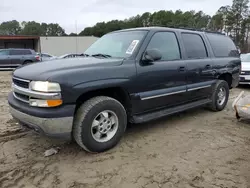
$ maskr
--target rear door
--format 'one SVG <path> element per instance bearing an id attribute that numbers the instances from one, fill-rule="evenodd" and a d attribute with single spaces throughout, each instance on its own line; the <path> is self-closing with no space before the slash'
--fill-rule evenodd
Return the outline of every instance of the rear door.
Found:
<path id="1" fill-rule="evenodd" d="M 18 66 L 23 64 L 25 60 L 29 60 L 29 59 L 31 55 L 32 54 L 30 50 L 26 49 L 28 50 L 24 49 L 13 49 L 13 51 L 12 49 L 10 53 L 11 59 L 11 64 L 14 66 Z"/>
<path id="2" fill-rule="evenodd" d="M 210 57 L 210 52 L 207 48 L 206 42 L 203 37 L 203 35 L 198 33 L 182 32 L 181 35 L 182 40 L 184 48 L 186 62 L 187 72 L 187 97 L 190 101 L 202 99 L 207 98 L 211 93 L 211 87 L 214 82 L 215 82 L 214 77 L 215 72 L 213 70 L 213 62 Z"/>
<path id="3" fill-rule="evenodd" d="M 1 68 L 10 67 L 11 65 L 11 60 L 9 54 L 9 50 L 0 50 L 0 66 Z"/>

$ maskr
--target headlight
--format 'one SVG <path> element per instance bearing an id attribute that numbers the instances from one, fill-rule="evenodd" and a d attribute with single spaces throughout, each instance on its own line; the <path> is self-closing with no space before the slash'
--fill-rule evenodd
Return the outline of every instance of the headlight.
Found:
<path id="1" fill-rule="evenodd" d="M 54 83 L 46 81 L 32 81 L 31 83 L 30 81 L 30 86 L 29 86 L 31 90 L 43 92 L 60 92 L 61 90 L 60 85 L 58 83 Z"/>

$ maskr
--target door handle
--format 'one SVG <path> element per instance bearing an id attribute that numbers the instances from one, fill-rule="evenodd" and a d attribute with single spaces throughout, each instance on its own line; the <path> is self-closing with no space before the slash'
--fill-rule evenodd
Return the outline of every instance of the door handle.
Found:
<path id="1" fill-rule="evenodd" d="M 206 69 L 208 69 L 212 67 L 212 66 L 208 64 L 208 65 L 205 66 Z"/>
<path id="2" fill-rule="evenodd" d="M 184 66 L 180 66 L 182 67 L 179 67 L 179 70 L 180 72 L 185 71 L 185 67 Z"/>

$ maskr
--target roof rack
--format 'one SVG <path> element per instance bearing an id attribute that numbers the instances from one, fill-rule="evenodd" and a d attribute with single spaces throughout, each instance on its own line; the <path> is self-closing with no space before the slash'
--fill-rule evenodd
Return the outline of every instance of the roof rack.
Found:
<path id="1" fill-rule="evenodd" d="M 218 34 L 225 35 L 224 33 L 216 31 L 211 31 L 203 29 L 190 28 L 182 27 L 178 27 L 178 29 L 190 30 L 195 31 L 203 32 L 210 33 Z"/>

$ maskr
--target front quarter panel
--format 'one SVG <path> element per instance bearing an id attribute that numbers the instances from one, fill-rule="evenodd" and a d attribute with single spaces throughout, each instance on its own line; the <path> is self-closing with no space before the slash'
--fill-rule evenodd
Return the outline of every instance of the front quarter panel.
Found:
<path id="1" fill-rule="evenodd" d="M 132 80 L 136 74 L 135 64 L 133 60 L 125 60 L 121 65 L 115 66 L 107 66 L 87 68 L 71 71 L 65 71 L 64 74 L 56 75 L 54 77 L 50 77 L 48 81 L 52 81 L 60 83 L 62 91 L 62 95 L 64 103 L 70 104 L 74 104 L 79 97 L 86 92 L 95 90 L 99 89 L 103 89 L 113 87 L 121 87 L 129 93 L 133 90 L 132 85 Z"/>

